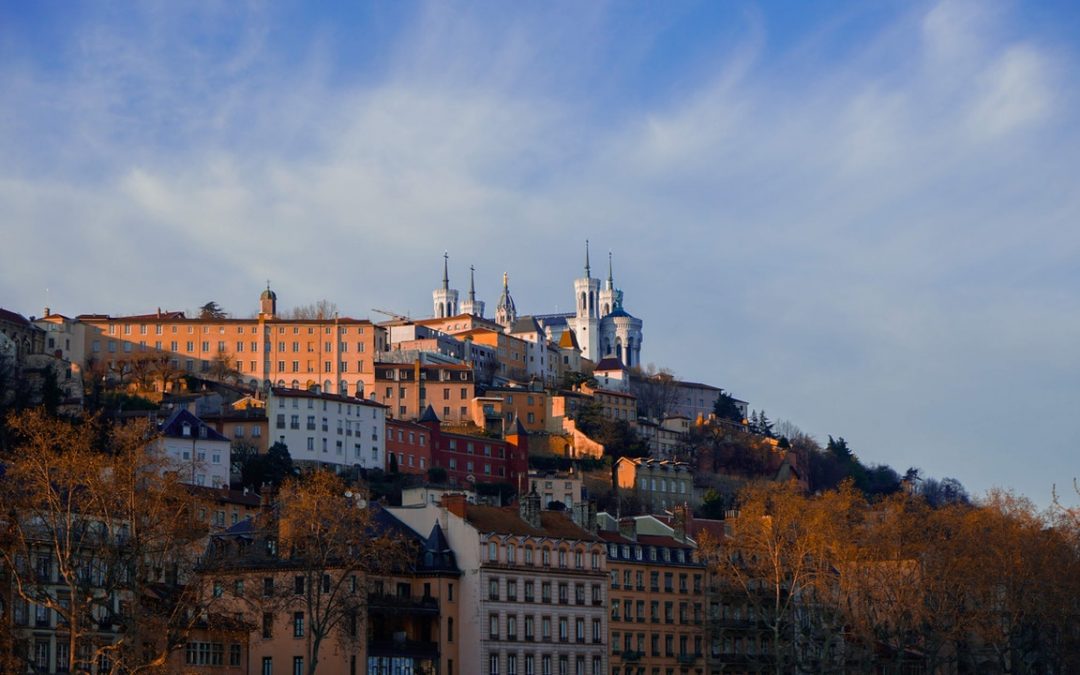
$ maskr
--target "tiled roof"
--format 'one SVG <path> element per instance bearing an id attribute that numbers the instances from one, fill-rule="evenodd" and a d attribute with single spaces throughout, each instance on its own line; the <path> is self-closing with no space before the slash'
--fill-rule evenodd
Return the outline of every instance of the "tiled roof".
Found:
<path id="1" fill-rule="evenodd" d="M 183 433 L 183 425 L 185 421 L 192 429 L 190 437 L 196 437 L 202 440 L 230 442 L 227 438 L 218 432 L 212 427 L 184 408 L 177 408 L 161 426 L 160 430 L 163 435 L 174 438 L 180 438 L 185 437 Z M 197 434 L 195 429 L 204 428 L 206 432 L 205 437 Z"/>
<path id="2" fill-rule="evenodd" d="M 372 407 L 387 408 L 388 406 L 377 402 L 366 399 L 327 393 L 321 393 L 303 389 L 298 389 L 279 387 L 272 387 L 272 396 L 286 398 L 313 398 L 330 401 L 352 404 L 364 405 Z"/>
<path id="3" fill-rule="evenodd" d="M 541 511 L 541 528 L 535 528 L 522 519 L 517 509 L 513 507 L 500 507 L 469 504 L 466 508 L 466 520 L 480 532 L 484 532 L 587 541 L 599 541 L 598 537 L 574 523 L 567 514 L 561 512 Z"/>

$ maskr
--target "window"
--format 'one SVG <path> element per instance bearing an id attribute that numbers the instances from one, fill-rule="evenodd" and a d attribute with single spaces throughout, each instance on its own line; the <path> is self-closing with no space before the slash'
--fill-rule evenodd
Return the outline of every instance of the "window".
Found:
<path id="1" fill-rule="evenodd" d="M 495 601 L 499 600 L 499 578 L 493 578 L 489 580 L 489 599 Z"/>
<path id="2" fill-rule="evenodd" d="M 293 623 L 294 637 L 299 638 L 304 636 L 304 612 L 295 612 L 293 616 Z"/>
<path id="3" fill-rule="evenodd" d="M 496 653 L 489 656 L 489 675 L 499 675 L 499 657 Z"/>
<path id="4" fill-rule="evenodd" d="M 447 641 L 451 643 L 454 641 L 454 621 L 452 617 L 447 617 Z"/>
<path id="5" fill-rule="evenodd" d="M 272 657 L 262 657 L 262 664 L 261 675 L 273 675 Z"/>
<path id="6" fill-rule="evenodd" d="M 489 637 L 494 640 L 499 640 L 499 618 L 498 614 L 491 614 L 489 617 Z"/>
<path id="7" fill-rule="evenodd" d="M 294 594 L 299 595 L 303 595 L 305 591 L 305 577 L 301 576 L 296 576 L 294 579 Z"/>
<path id="8" fill-rule="evenodd" d="M 302 656 L 295 656 L 293 659 L 293 675 L 305 675 L 304 670 L 304 660 Z"/>

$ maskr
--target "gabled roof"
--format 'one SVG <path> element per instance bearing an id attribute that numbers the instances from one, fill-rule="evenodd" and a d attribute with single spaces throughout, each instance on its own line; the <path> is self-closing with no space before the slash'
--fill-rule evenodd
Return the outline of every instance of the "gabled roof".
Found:
<path id="1" fill-rule="evenodd" d="M 440 421 L 432 406 L 429 404 L 424 411 L 418 420 L 421 423 L 429 423 L 433 422 L 438 424 Z"/>
<path id="2" fill-rule="evenodd" d="M 187 438 L 196 437 L 203 440 L 226 442 L 231 441 L 184 408 L 178 408 L 161 424 L 160 431 L 164 436 L 172 438 Z M 186 423 L 192 431 L 186 437 L 183 433 L 183 428 Z M 205 436 L 195 430 L 205 428 Z"/>
<path id="3" fill-rule="evenodd" d="M 30 321 L 22 315 L 12 311 L 0 308 L 0 320 L 6 321 L 24 326 L 31 326 Z"/>

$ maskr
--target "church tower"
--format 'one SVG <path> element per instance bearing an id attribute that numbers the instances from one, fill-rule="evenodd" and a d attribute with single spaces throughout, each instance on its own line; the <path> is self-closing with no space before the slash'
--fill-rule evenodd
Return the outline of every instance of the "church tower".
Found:
<path id="1" fill-rule="evenodd" d="M 444 251 L 444 272 L 442 282 L 442 287 L 433 291 L 434 313 L 434 318 L 446 318 L 458 315 L 458 290 L 449 288 L 448 271 L 448 254 Z"/>
<path id="2" fill-rule="evenodd" d="M 482 301 L 477 301 L 475 296 L 474 267 L 470 265 L 470 283 L 468 295 L 468 299 L 462 303 L 461 308 L 462 313 L 471 315 L 482 318 L 485 310 L 485 303 Z"/>
<path id="3" fill-rule="evenodd" d="M 613 311 L 616 306 L 616 291 L 613 280 L 612 258 L 612 254 L 609 250 L 608 258 L 609 266 L 608 276 L 599 294 L 599 315 L 601 319 Z"/>
<path id="4" fill-rule="evenodd" d="M 260 294 L 260 309 L 258 318 L 263 319 L 272 319 L 276 317 L 276 293 L 270 289 L 270 284 L 267 280 L 267 289 Z"/>
<path id="5" fill-rule="evenodd" d="M 600 280 L 591 277 L 588 240 L 586 240 L 585 263 L 585 276 L 574 281 L 575 301 L 575 316 L 567 320 L 582 350 L 582 356 L 596 362 L 603 355 L 599 355 L 599 327 L 600 311 L 599 302 Z"/>
<path id="6" fill-rule="evenodd" d="M 504 272 L 503 279 L 503 290 L 499 300 L 495 315 L 495 321 L 500 325 L 506 328 L 510 327 L 517 319 L 517 315 L 515 305 L 508 288 L 508 274 Z"/>

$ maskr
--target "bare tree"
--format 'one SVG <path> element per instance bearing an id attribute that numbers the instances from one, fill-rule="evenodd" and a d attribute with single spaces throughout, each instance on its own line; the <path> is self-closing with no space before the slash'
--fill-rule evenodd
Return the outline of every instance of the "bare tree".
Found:
<path id="1" fill-rule="evenodd" d="M 323 299 L 314 303 L 295 307 L 285 315 L 289 318 L 299 320 L 324 320 L 333 319 L 338 313 L 338 308 L 336 303 Z"/>
<path id="2" fill-rule="evenodd" d="M 661 420 L 671 411 L 678 399 L 679 384 L 671 370 L 664 368 L 657 370 L 652 363 L 644 370 L 636 368 L 630 374 L 631 391 L 637 398 L 638 414 L 644 417 L 657 420 Z"/>
<path id="3" fill-rule="evenodd" d="M 43 607 L 57 617 L 66 642 L 61 664 L 78 670 L 104 656 L 125 673 L 162 665 L 170 652 L 182 644 L 183 622 L 193 615 L 194 604 L 187 602 L 179 569 L 201 534 L 192 517 L 192 498 L 179 484 L 164 458 L 145 449 L 149 439 L 146 427 L 115 428 L 108 435 L 108 452 L 94 447 L 100 433 L 94 420 L 75 424 L 49 417 L 37 409 L 8 419 L 20 441 L 15 450 L 2 458 L 6 465 L 5 479 L 0 482 L 0 502 L 6 505 L 5 524 L 8 541 L 0 550 L 0 561 L 10 577 L 14 596 L 25 614 L 30 606 Z M 103 645 L 101 635 L 117 628 L 114 638 Z M 167 578 L 157 570 L 174 570 Z"/>

